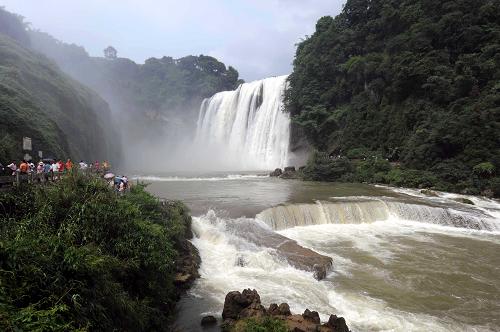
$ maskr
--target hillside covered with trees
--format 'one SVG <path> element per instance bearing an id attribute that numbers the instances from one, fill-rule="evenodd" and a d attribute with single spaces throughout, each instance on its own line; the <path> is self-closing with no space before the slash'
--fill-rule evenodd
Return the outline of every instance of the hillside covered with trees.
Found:
<path id="1" fill-rule="evenodd" d="M 287 109 L 295 122 L 316 150 L 304 171 L 306 178 L 320 180 L 344 180 L 378 182 L 418 187 L 432 187 L 449 190 L 500 196 L 500 59 L 500 2 L 493 0 L 457 0 L 453 1 L 409 0 L 348 0 L 338 17 L 322 17 L 317 23 L 315 33 L 301 42 L 298 46 L 286 98 Z"/>
<path id="2" fill-rule="evenodd" d="M 5 163 L 14 160 L 19 160 L 23 157 L 22 140 L 24 136 L 31 137 L 35 157 L 40 149 L 46 157 L 84 159 L 116 159 L 119 154 L 111 135 L 107 135 L 109 131 L 110 111 L 106 102 L 95 93 L 74 80 L 64 73 L 51 61 L 44 56 L 32 50 L 29 37 L 23 19 L 0 8 L 0 161 Z"/>

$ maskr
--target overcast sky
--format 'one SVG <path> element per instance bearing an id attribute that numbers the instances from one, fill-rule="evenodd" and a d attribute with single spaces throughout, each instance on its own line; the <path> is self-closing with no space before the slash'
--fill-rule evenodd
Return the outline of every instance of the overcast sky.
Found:
<path id="1" fill-rule="evenodd" d="M 0 0 L 0 5 L 5 6 L 7 10 L 23 15 L 33 27 L 49 33 L 60 40 L 84 46 L 91 55 L 102 56 L 102 50 L 110 44 L 117 49 L 119 56 L 130 58 L 139 63 L 150 57 L 172 56 L 176 58 L 188 55 L 204 54 L 213 56 L 238 70 L 241 77 L 248 81 L 265 77 L 290 73 L 296 44 L 300 39 L 314 31 L 315 23 L 321 16 L 330 15 L 335 17 L 340 11 L 345 0 L 181 0 L 177 1 L 165 0 Z"/>

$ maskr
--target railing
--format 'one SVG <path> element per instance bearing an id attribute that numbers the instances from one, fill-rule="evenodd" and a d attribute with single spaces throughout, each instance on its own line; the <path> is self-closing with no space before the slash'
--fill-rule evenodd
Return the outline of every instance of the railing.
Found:
<path id="1" fill-rule="evenodd" d="M 55 181 L 61 178 L 66 173 L 62 172 L 36 173 L 23 173 L 17 172 L 13 175 L 0 176 L 0 186 L 9 185 L 18 185 L 22 183 L 40 183 L 50 181 Z"/>

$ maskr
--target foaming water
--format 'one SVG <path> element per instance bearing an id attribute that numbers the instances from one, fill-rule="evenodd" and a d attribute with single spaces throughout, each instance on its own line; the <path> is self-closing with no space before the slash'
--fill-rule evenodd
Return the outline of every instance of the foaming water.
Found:
<path id="1" fill-rule="evenodd" d="M 264 304 L 287 302 L 295 313 L 307 308 L 318 311 L 323 321 L 331 313 L 344 316 L 352 331 L 498 331 L 500 306 L 500 234 L 493 229 L 500 221 L 494 214 L 499 204 L 492 200 L 478 198 L 474 206 L 456 202 L 444 192 L 431 198 L 383 187 L 354 184 L 331 184 L 288 181 L 265 177 L 256 177 L 219 181 L 153 181 L 149 189 L 159 197 L 183 199 L 193 212 L 193 243 L 199 250 L 202 260 L 200 271 L 201 276 L 187 295 L 183 297 L 178 307 L 177 323 L 181 331 L 201 331 L 200 320 L 203 315 L 210 314 L 220 317 L 225 295 L 229 291 L 253 288 L 258 290 Z M 274 227 L 280 236 L 295 240 L 300 245 L 332 258 L 333 270 L 319 283 L 311 273 L 292 267 L 286 259 L 259 237 L 265 237 Z M 277 225 L 264 221 L 265 213 L 271 214 Z M 226 174 L 209 175 L 200 177 L 226 178 Z"/>
<path id="2" fill-rule="evenodd" d="M 198 303 L 203 303 L 202 313 L 220 315 L 224 297 L 229 291 L 250 288 L 257 288 L 264 304 L 288 302 L 293 312 L 301 312 L 306 308 L 318 311 L 323 321 L 332 313 L 345 316 L 352 331 L 494 331 L 499 321 L 495 314 L 500 307 L 497 297 L 500 293 L 500 276 L 495 265 L 500 262 L 496 253 L 500 248 L 500 238 L 492 233 L 482 236 L 480 232 L 469 233 L 469 237 L 449 236 L 446 227 L 394 220 L 390 224 L 378 221 L 368 224 L 343 224 L 296 227 L 278 232 L 320 253 L 333 257 L 335 270 L 325 280 L 318 282 L 308 273 L 291 267 L 272 250 L 258 245 L 239 235 L 230 224 L 238 221 L 218 216 L 213 210 L 205 215 L 193 218 L 194 244 L 199 250 L 202 260 L 200 271 L 201 277 L 191 291 L 191 298 Z M 193 302 L 183 299 L 184 314 L 189 314 Z M 195 327 L 196 322 L 186 330 Z"/>
<path id="3" fill-rule="evenodd" d="M 287 76 L 279 76 L 240 85 L 237 90 L 221 92 L 203 101 L 199 115 L 195 142 L 199 146 L 207 147 L 217 154 L 214 158 L 225 160 L 227 164 L 240 169 L 271 169 L 277 167 L 287 166 L 290 135 L 290 120 L 288 114 L 283 112 L 283 95 L 286 85 Z"/>

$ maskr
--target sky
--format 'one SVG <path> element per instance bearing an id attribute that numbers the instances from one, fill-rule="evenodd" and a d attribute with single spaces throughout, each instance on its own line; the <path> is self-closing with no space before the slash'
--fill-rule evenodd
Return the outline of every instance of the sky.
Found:
<path id="1" fill-rule="evenodd" d="M 104 48 L 112 44 L 118 51 L 118 56 L 130 58 L 140 64 L 150 57 L 170 56 L 177 58 L 188 55 L 196 55 L 203 54 L 213 56 L 226 64 L 235 67 L 246 81 L 290 73 L 297 42 L 314 32 L 316 20 L 325 15 L 335 16 L 341 11 L 344 0 L 182 0 L 178 1 L 164 0 L 0 0 L 0 6 L 25 17 L 32 27 L 46 32 L 63 41 L 83 46 L 92 56 L 102 56 Z"/>

